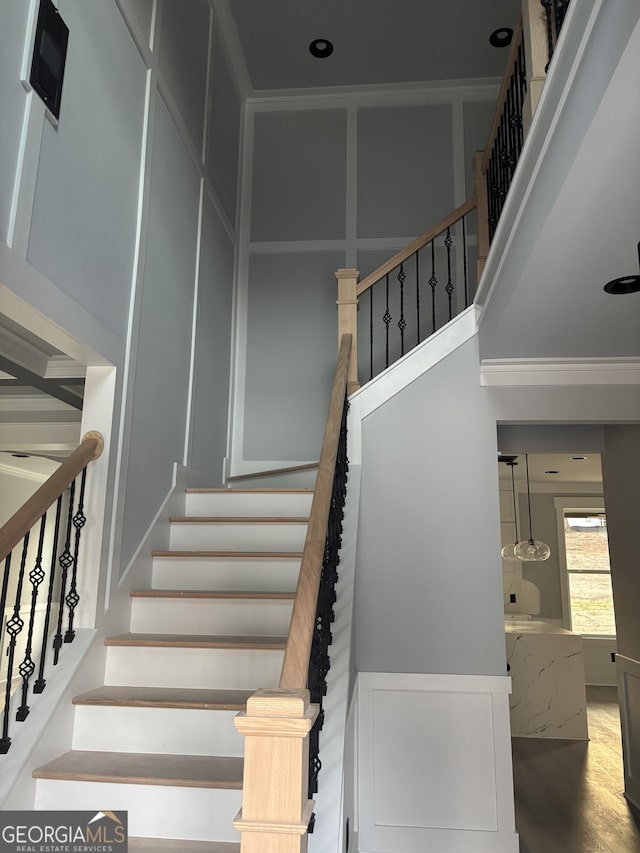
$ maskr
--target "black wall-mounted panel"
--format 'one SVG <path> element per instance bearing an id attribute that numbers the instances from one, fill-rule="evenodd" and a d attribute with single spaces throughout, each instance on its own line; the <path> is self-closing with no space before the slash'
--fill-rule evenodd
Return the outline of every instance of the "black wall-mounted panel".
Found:
<path id="1" fill-rule="evenodd" d="M 69 30 L 51 0 L 41 0 L 38 17 L 30 77 L 30 83 L 54 116 L 59 119 L 64 70 L 66 58 Z"/>

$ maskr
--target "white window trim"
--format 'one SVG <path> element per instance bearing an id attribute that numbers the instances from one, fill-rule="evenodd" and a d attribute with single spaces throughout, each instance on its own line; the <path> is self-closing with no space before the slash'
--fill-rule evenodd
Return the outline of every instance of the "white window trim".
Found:
<path id="1" fill-rule="evenodd" d="M 584 510 L 590 512 L 606 512 L 604 499 L 603 495 L 590 496 L 558 497 L 553 500 L 556 511 L 558 544 L 558 557 L 560 569 L 562 608 L 562 625 L 568 630 L 572 630 L 569 583 L 569 574 L 566 561 L 566 547 L 564 527 L 564 511 Z M 613 635 L 597 635 L 594 639 L 602 640 L 615 639 Z"/>

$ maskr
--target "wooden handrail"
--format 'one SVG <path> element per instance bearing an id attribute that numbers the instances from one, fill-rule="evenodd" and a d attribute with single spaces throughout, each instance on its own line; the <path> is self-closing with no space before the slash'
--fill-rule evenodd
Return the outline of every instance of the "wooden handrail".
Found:
<path id="1" fill-rule="evenodd" d="M 359 283 L 356 292 L 358 297 L 401 263 L 436 238 L 454 224 L 476 208 L 476 198 L 472 197 L 444 218 L 436 225 L 418 237 Z"/>
<path id="2" fill-rule="evenodd" d="M 352 345 L 352 335 L 345 334 L 342 336 L 315 486 L 288 637 L 280 680 L 280 688 L 298 690 L 306 689 L 309 664 L 329 515 L 347 381 L 347 374 Z"/>
<path id="3" fill-rule="evenodd" d="M 503 108 L 511 83 L 512 70 L 517 57 L 518 49 L 521 44 L 523 33 L 523 21 L 522 14 L 520 14 L 511 42 L 511 46 L 496 105 L 494 117 L 488 139 L 482 164 L 482 173 L 486 173 L 497 135 L 502 117 Z"/>
<path id="4" fill-rule="evenodd" d="M 0 562 L 4 559 L 72 482 L 90 461 L 97 459 L 102 453 L 105 441 L 99 432 L 91 431 L 86 434 L 77 448 L 4 525 L 0 530 Z"/>

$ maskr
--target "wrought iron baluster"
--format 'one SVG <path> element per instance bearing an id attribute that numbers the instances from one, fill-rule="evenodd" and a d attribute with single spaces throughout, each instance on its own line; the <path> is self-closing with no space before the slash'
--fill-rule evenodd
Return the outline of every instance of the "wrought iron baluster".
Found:
<path id="1" fill-rule="evenodd" d="M 308 675 L 308 687 L 312 702 L 320 705 L 320 713 L 310 733 L 309 746 L 309 794 L 317 793 L 318 787 L 318 775 L 322 765 L 319 755 L 319 737 L 324 721 L 323 699 L 327 691 L 326 678 L 330 668 L 329 648 L 332 642 L 331 627 L 334 617 L 334 605 L 336 601 L 336 585 L 338 577 L 339 552 L 341 547 L 342 527 L 348 469 L 347 446 L 347 422 L 348 402 L 345 397 L 336 463 L 325 547 Z"/>
<path id="2" fill-rule="evenodd" d="M 467 259 L 466 221 L 466 217 L 462 217 L 462 222 L 463 255 L 464 279 L 465 307 L 466 309 L 469 305 L 468 278 Z"/>
<path id="3" fill-rule="evenodd" d="M 404 335 L 407 324 L 404 315 L 404 284 L 406 277 L 403 263 L 401 263 L 399 272 L 397 277 L 400 287 L 400 318 L 397 325 L 400 331 L 401 345 L 401 355 L 404 356 Z"/>
<path id="4" fill-rule="evenodd" d="M 452 312 L 452 296 L 455 289 L 452 281 L 451 270 L 451 249 L 453 242 L 450 232 L 450 228 L 447 228 L 447 234 L 444 242 L 447 252 L 447 272 L 448 278 L 445 288 L 448 298 L 449 320 L 451 320 L 453 315 Z"/>
<path id="5" fill-rule="evenodd" d="M 429 284 L 431 288 L 432 298 L 431 300 L 432 304 L 432 332 L 436 332 L 436 290 L 438 282 L 435 270 L 435 241 L 431 240 L 431 265 L 432 269 L 431 276 L 429 280 Z"/>
<path id="6" fill-rule="evenodd" d="M 392 317 L 389 311 L 389 276 L 387 273 L 386 278 L 386 310 L 383 316 L 383 321 L 386 327 L 385 348 L 385 367 L 389 367 L 389 328 L 392 318 Z"/>
<path id="7" fill-rule="evenodd" d="M 73 522 L 73 510 L 75 495 L 75 480 L 70 485 L 70 491 L 68 512 L 64 550 L 58 561 L 62 569 L 60 599 L 56 633 L 53 644 L 54 652 L 54 666 L 58 663 L 60 650 L 63 641 L 62 630 L 62 625 L 64 614 L 64 605 L 66 594 L 66 589 L 69 569 L 73 566 L 74 559 L 71 553 L 71 533 Z"/>
<path id="8" fill-rule="evenodd" d="M 12 553 L 11 551 L 5 559 L 2 588 L 0 594 L 0 632 L 3 629 L 4 615 L 8 590 Z M 11 742 L 8 736 L 8 726 L 9 704 L 10 693 L 5 693 L 5 702 L 3 716 L 3 735 L 0 739 L 0 754 L 4 754 L 8 751 Z"/>
<path id="9" fill-rule="evenodd" d="M 73 626 L 75 610 L 80 600 L 77 590 L 77 582 L 78 556 L 81 532 L 86 522 L 86 518 L 84 515 L 84 500 L 87 470 L 85 466 L 81 474 L 81 480 L 77 511 L 74 515 L 72 521 L 75 531 L 75 535 L 73 559 L 71 584 L 69 592 L 65 599 L 68 609 L 68 627 L 64 637 L 64 643 L 71 643 L 75 637 L 75 632 Z"/>
<path id="10" fill-rule="evenodd" d="M 373 286 L 369 290 L 369 304 L 370 310 L 369 314 L 370 334 L 370 381 L 373 377 L 373 363 L 374 341 L 373 307 Z"/>
<path id="11" fill-rule="evenodd" d="M 545 73 L 547 72 L 553 55 L 554 49 L 553 17 L 552 6 L 553 0 L 539 0 L 545 11 L 547 36 L 548 54 L 548 60 L 545 66 Z"/>
<path id="12" fill-rule="evenodd" d="M 27 703 L 29 682 L 35 670 L 35 664 L 32 658 L 33 637 L 36 609 L 39 587 L 46 576 L 42 568 L 42 555 L 46 525 L 46 511 L 41 519 L 37 551 L 34 567 L 29 574 L 29 580 L 32 586 L 31 595 L 31 604 L 26 646 L 23 660 L 19 666 L 18 671 L 22 679 L 22 686 L 21 705 L 16 714 L 16 721 L 24 721 L 28 716 L 30 709 Z"/>
<path id="13" fill-rule="evenodd" d="M 23 631 L 24 623 L 20 615 L 20 607 L 29 540 L 29 531 L 23 539 L 23 544 L 20 568 L 18 576 L 14 606 L 12 616 L 6 623 L 5 630 L 10 639 L 7 651 L 8 662 L 7 667 L 4 710 L 2 736 L 0 740 L 0 753 L 6 753 L 10 747 L 11 739 L 8 734 L 9 713 L 14 659 L 18 635 Z"/>
<path id="14" fill-rule="evenodd" d="M 421 339 L 420 334 L 420 303 L 419 280 L 419 251 L 415 252 L 416 264 L 416 314 L 417 322 L 416 345 L 419 344 Z"/>
<path id="15" fill-rule="evenodd" d="M 50 567 L 50 571 L 47 600 L 44 625 L 38 677 L 34 683 L 33 693 L 38 694 L 43 692 L 46 686 L 46 680 L 44 677 L 44 673 L 48 643 L 49 628 L 51 616 L 53 595 L 55 583 L 57 560 L 57 553 L 62 507 L 62 495 L 60 495 L 56 504 L 56 513 Z"/>

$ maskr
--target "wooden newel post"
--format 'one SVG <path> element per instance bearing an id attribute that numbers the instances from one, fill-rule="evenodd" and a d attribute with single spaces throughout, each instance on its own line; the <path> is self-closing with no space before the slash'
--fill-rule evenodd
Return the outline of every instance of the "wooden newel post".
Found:
<path id="1" fill-rule="evenodd" d="M 308 826 L 315 802 L 308 799 L 309 733 L 318 714 L 318 706 L 309 703 L 309 690 L 261 689 L 248 699 L 246 712 L 235 717 L 235 727 L 245 738 L 245 752 L 242 808 L 233 824 L 241 833 L 241 853 L 306 853 Z"/>
<path id="2" fill-rule="evenodd" d="M 523 107 L 523 128 L 525 137 L 527 136 L 533 116 L 536 110 L 546 78 L 546 67 L 548 60 L 548 48 L 546 14 L 540 0 L 522 0 L 522 12 L 524 44 L 527 72 L 527 92 Z"/>
<path id="3" fill-rule="evenodd" d="M 477 151 L 474 156 L 473 164 L 475 175 L 475 189 L 477 204 L 478 236 L 477 257 L 477 280 L 479 284 L 483 272 L 490 246 L 489 235 L 489 217 L 486 173 L 484 163 L 485 151 Z"/>
<path id="4" fill-rule="evenodd" d="M 352 335 L 352 347 L 347 378 L 347 395 L 359 389 L 358 374 L 357 329 L 357 315 L 358 307 L 357 286 L 359 274 L 358 270 L 352 269 L 339 269 L 335 273 L 338 284 L 338 348 L 343 334 L 348 333 Z"/>

